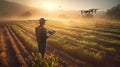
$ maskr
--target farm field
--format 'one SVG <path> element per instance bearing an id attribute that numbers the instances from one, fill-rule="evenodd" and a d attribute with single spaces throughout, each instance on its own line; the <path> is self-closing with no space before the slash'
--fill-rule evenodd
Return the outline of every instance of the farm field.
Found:
<path id="1" fill-rule="evenodd" d="M 46 61 L 47 63 L 49 59 L 50 60 L 51 53 L 53 55 L 52 58 L 53 60 L 50 62 L 56 62 L 56 65 L 50 67 L 119 67 L 120 65 L 120 23 L 116 21 L 113 21 L 101 19 L 82 19 L 77 21 L 73 20 L 67 20 L 63 21 L 57 20 L 49 20 L 47 21 L 45 26 L 47 29 L 48 30 L 53 29 L 56 31 L 55 35 L 51 36 L 47 41 L 47 50 L 46 57 L 48 57 L 47 61 Z M 33 67 L 33 53 L 36 53 L 37 51 L 37 44 L 35 34 L 35 27 L 39 24 L 37 20 L 28 20 L 24 21 L 14 21 L 4 22 L 0 22 L 0 67 Z M 45 66 L 48 67 L 50 66 Z"/>

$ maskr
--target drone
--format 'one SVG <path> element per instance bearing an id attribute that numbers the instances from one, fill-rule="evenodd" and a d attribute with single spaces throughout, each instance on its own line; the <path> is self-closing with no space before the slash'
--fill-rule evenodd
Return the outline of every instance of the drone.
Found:
<path id="1" fill-rule="evenodd" d="M 88 9 L 90 10 L 80 10 L 82 15 L 85 14 L 85 15 L 92 14 L 96 13 L 97 11 L 98 10 L 100 9 Z"/>

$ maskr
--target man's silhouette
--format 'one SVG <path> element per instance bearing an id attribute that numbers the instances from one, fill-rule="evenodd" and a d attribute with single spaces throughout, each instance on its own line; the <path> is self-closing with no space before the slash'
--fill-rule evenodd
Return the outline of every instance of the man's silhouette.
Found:
<path id="1" fill-rule="evenodd" d="M 43 57 L 44 57 L 46 49 L 46 41 L 48 37 L 54 34 L 54 32 L 48 35 L 46 34 L 48 34 L 45 27 L 44 26 L 46 21 L 48 21 L 43 18 L 40 18 L 39 22 L 40 24 L 41 25 L 37 26 L 35 30 L 37 42 L 38 42 L 38 49 L 42 56 Z"/>

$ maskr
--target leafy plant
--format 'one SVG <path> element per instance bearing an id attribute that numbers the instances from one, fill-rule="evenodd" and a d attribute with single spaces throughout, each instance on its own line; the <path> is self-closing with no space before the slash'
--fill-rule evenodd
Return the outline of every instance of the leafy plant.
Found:
<path id="1" fill-rule="evenodd" d="M 47 54 L 43 59 L 40 53 L 38 52 L 36 53 L 32 53 L 33 60 L 32 65 L 32 67 L 54 67 L 58 66 L 58 59 L 56 58 L 54 58 L 56 57 L 52 54 L 48 56 Z"/>

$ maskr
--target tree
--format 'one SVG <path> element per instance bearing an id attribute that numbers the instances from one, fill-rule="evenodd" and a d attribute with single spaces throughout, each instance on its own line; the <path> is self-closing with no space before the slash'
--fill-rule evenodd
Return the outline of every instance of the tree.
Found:
<path id="1" fill-rule="evenodd" d="M 106 14 L 107 16 L 108 17 L 114 19 L 120 20 L 120 4 L 117 5 L 117 6 L 110 8 L 112 9 L 107 10 Z"/>
<path id="2" fill-rule="evenodd" d="M 27 11 L 23 13 L 22 16 L 27 17 L 31 16 L 32 15 L 30 11 Z"/>

